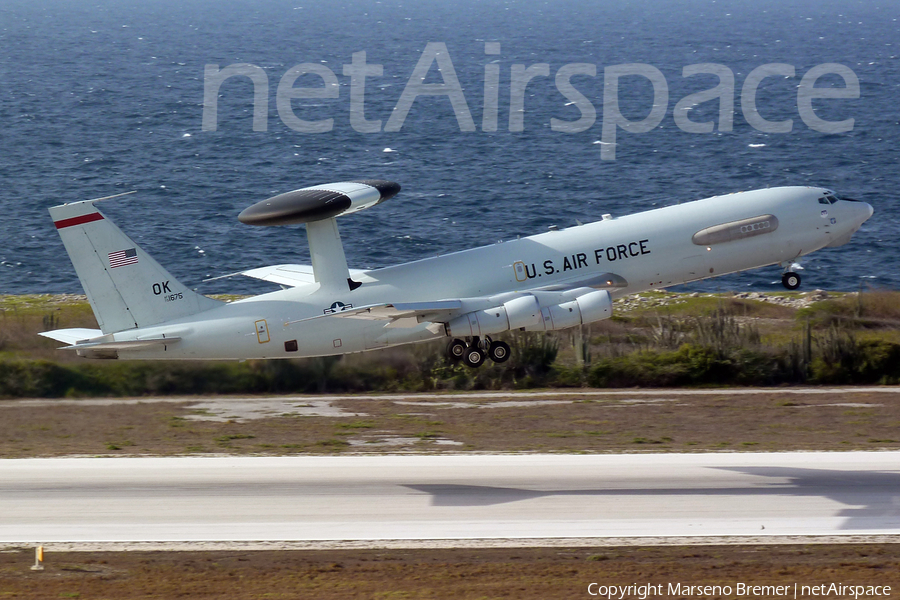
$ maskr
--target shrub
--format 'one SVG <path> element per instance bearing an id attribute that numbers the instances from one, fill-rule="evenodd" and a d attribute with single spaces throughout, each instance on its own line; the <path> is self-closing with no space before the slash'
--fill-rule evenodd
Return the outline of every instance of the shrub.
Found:
<path id="1" fill-rule="evenodd" d="M 762 352 L 745 349 L 737 350 L 723 355 L 720 349 L 690 344 L 685 344 L 675 351 L 645 350 L 626 355 L 603 359 L 590 368 L 587 379 L 589 384 L 595 387 L 629 387 L 633 386 L 662 387 L 691 385 L 730 384 L 770 384 L 781 382 L 782 370 L 777 360 Z"/>

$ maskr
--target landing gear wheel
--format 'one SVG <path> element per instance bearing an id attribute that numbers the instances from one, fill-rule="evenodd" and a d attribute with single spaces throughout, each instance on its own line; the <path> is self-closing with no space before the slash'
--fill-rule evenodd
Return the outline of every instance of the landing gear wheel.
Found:
<path id="1" fill-rule="evenodd" d="M 461 339 L 454 339 L 449 344 L 447 348 L 447 354 L 450 359 L 456 361 L 462 360 L 468 346 Z"/>
<path id="2" fill-rule="evenodd" d="M 786 289 L 790 290 L 794 290 L 800 287 L 801 279 L 800 275 L 794 272 L 785 272 L 782 277 L 782 283 Z"/>
<path id="3" fill-rule="evenodd" d="M 477 368 L 481 366 L 486 359 L 485 353 L 477 347 L 471 346 L 472 347 L 467 347 L 462 359 L 465 365 L 472 368 Z"/>
<path id="4" fill-rule="evenodd" d="M 491 343 L 488 353 L 488 355 L 494 363 L 502 363 L 507 361 L 510 356 L 510 346 L 504 342 L 500 341 L 496 341 Z"/>

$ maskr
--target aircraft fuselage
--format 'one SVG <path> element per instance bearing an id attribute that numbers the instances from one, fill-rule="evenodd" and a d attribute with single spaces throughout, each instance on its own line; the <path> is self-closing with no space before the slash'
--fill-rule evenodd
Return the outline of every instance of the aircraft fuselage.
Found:
<path id="1" fill-rule="evenodd" d="M 312 318 L 351 308 L 393 302 L 425 302 L 460 298 L 464 311 L 490 308 L 491 297 L 508 298 L 537 289 L 536 296 L 558 293 L 546 288 L 609 273 L 617 277 L 607 288 L 612 298 L 774 264 L 788 265 L 797 258 L 824 247 L 844 244 L 873 211 L 867 203 L 845 200 L 822 204 L 822 196 L 834 194 L 821 188 L 785 187 L 719 196 L 601 221 L 367 272 L 359 279 L 362 284 L 354 290 L 307 284 L 213 307 L 209 310 L 161 324 L 113 333 L 114 341 L 178 338 L 177 343 L 117 351 L 119 358 L 166 359 L 217 359 L 286 358 L 342 354 L 444 337 L 447 332 L 431 323 L 378 321 L 361 318 Z"/>

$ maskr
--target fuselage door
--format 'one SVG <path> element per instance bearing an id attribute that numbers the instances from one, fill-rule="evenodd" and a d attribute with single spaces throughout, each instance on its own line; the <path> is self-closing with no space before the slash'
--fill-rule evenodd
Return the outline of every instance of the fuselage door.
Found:
<path id="1" fill-rule="evenodd" d="M 256 328 L 256 332 L 259 344 L 268 343 L 270 340 L 269 332 L 268 332 L 266 320 L 258 320 L 255 322 Z"/>
<path id="2" fill-rule="evenodd" d="M 515 274 L 516 281 L 523 282 L 527 280 L 528 278 L 524 262 L 520 261 L 516 261 L 513 265 Z"/>

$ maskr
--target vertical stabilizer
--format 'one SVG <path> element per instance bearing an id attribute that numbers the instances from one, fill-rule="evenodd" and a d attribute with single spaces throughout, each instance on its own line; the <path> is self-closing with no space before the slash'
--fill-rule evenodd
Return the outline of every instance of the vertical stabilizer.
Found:
<path id="1" fill-rule="evenodd" d="M 52 207 L 49 211 L 86 294 L 102 332 L 109 333 L 153 325 L 198 313 L 212 308 L 222 303 L 192 291 L 179 282 L 98 210 L 94 205 L 95 199 Z"/>

